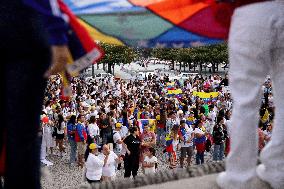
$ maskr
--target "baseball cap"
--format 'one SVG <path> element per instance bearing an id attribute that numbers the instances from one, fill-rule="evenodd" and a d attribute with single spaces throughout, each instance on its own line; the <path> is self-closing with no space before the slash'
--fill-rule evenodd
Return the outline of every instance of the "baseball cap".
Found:
<path id="1" fill-rule="evenodd" d="M 96 145 L 98 144 L 92 143 L 89 145 L 89 149 L 93 150 L 94 149 L 100 148 L 100 146 Z"/>
<path id="2" fill-rule="evenodd" d="M 115 127 L 118 128 L 119 128 L 123 125 L 122 124 L 118 122 L 119 123 L 116 123 Z"/>
<path id="3" fill-rule="evenodd" d="M 157 115 L 156 117 L 156 121 L 157 119 L 159 122 L 160 118 L 160 115 Z"/>

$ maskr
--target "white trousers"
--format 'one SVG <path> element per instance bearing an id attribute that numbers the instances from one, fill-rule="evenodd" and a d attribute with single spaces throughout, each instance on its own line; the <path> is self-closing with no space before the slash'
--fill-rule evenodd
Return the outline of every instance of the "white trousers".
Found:
<path id="1" fill-rule="evenodd" d="M 237 189 L 256 188 L 250 184 L 257 176 L 262 180 L 267 182 L 274 188 L 284 188 L 284 86 L 284 1 L 268 1 L 266 2 L 252 4 L 238 8 L 233 15 L 229 38 L 229 47 L 230 67 L 229 76 L 230 88 L 233 99 L 233 110 L 231 120 L 231 125 L 229 126 L 231 143 L 230 152 L 226 161 L 226 171 L 220 174 L 217 180 L 219 187 L 228 189 L 231 188 Z M 276 108 L 273 133 L 271 141 L 263 150 L 260 156 L 262 165 L 257 168 L 258 144 L 258 135 L 257 131 L 262 92 L 261 87 L 265 78 L 270 73 L 273 83 L 273 92 Z"/>

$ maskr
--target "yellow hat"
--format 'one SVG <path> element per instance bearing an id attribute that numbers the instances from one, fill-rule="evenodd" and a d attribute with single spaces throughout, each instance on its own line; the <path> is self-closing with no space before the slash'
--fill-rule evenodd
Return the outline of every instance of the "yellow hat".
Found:
<path id="1" fill-rule="evenodd" d="M 89 146 L 89 149 L 93 150 L 94 149 L 98 148 L 98 147 L 95 143 L 91 143 Z"/>
<path id="2" fill-rule="evenodd" d="M 159 122 L 160 118 L 160 115 L 157 115 L 156 117 L 156 121 L 157 119 Z"/>
<path id="3" fill-rule="evenodd" d="M 115 127 L 116 126 L 118 128 L 119 128 L 123 125 L 120 123 L 116 123 Z"/>

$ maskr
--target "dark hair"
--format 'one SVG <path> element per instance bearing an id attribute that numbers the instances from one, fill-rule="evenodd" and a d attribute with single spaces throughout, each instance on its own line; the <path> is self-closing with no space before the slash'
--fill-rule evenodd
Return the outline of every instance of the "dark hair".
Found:
<path id="1" fill-rule="evenodd" d="M 77 122 L 80 118 L 81 121 L 81 117 L 83 117 L 82 113 L 81 115 L 80 113 L 77 117 Z"/>
<path id="2" fill-rule="evenodd" d="M 129 130 L 130 134 L 132 134 L 139 129 L 137 128 L 139 127 L 134 126 L 132 127 L 130 127 Z"/>
<path id="3" fill-rule="evenodd" d="M 72 115 L 69 120 L 68 123 L 69 125 L 70 123 L 75 125 L 76 121 L 76 116 L 74 115 Z"/>
<path id="4" fill-rule="evenodd" d="M 223 119 L 223 117 L 219 116 L 217 118 L 217 124 L 219 124 Z"/>
<path id="5" fill-rule="evenodd" d="M 180 124 L 186 123 L 186 120 L 182 120 L 181 119 Z"/>
<path id="6" fill-rule="evenodd" d="M 150 154 L 151 152 L 154 157 L 156 153 L 156 150 L 154 148 L 150 147 L 149 150 Z"/>
<path id="7" fill-rule="evenodd" d="M 96 119 L 95 116 L 91 116 L 89 122 L 91 123 L 95 123 Z"/>
<path id="8" fill-rule="evenodd" d="M 62 122 L 64 122 L 64 119 L 62 115 L 60 113 L 58 116 L 58 123 L 57 127 L 60 131 L 62 129 L 61 126 L 62 126 Z"/>
<path id="9" fill-rule="evenodd" d="M 198 125 L 202 122 L 198 119 L 197 119 L 194 125 L 194 128 L 198 128 Z"/>

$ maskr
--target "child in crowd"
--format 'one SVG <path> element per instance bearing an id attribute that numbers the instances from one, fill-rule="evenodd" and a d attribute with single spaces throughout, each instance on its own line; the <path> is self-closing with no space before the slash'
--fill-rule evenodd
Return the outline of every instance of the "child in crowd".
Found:
<path id="1" fill-rule="evenodd" d="M 155 156 L 155 152 L 156 152 L 154 148 L 149 148 L 148 151 L 145 152 L 145 157 L 142 165 L 144 169 L 144 173 L 147 174 L 154 174 L 156 171 L 155 167 L 156 167 L 157 162 L 157 158 Z"/>

